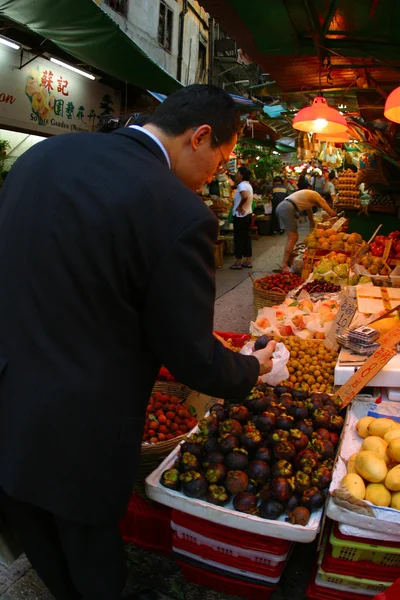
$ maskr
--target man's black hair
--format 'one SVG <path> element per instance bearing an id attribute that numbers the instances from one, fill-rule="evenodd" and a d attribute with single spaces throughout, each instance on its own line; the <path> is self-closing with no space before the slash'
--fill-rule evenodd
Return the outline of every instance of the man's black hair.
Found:
<path id="1" fill-rule="evenodd" d="M 240 115 L 233 100 L 229 94 L 222 89 L 212 85 L 193 84 L 179 90 L 166 98 L 149 118 L 148 123 L 157 126 L 168 135 L 175 136 L 183 134 L 186 130 L 206 124 L 212 128 L 212 146 L 217 146 L 230 141 L 234 135 L 239 133 L 241 129 L 240 122 Z"/>
<path id="2" fill-rule="evenodd" d="M 238 171 L 242 177 L 243 180 L 246 181 L 250 181 L 252 174 L 249 168 L 245 167 L 246 166 L 242 166 L 238 168 Z"/>

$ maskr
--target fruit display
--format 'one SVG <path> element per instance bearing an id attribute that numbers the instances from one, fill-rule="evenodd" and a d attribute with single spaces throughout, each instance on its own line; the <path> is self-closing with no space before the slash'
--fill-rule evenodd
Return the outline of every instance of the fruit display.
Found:
<path id="1" fill-rule="evenodd" d="M 371 279 L 368 277 L 363 275 L 361 276 L 357 275 L 350 271 L 350 258 L 342 253 L 331 252 L 314 263 L 312 275 L 314 279 L 322 279 L 331 284 L 343 286 L 348 284 L 351 285 L 356 285 L 359 283 L 370 283 Z"/>
<path id="2" fill-rule="evenodd" d="M 347 475 L 341 480 L 341 486 L 346 488 L 357 500 L 366 500 L 375 506 L 390 507 L 400 510 L 400 497 L 398 493 L 400 489 L 400 423 L 390 418 L 377 418 L 366 416 L 357 421 L 356 430 L 361 442 L 359 451 L 351 456 L 347 464 Z"/>
<path id="3" fill-rule="evenodd" d="M 269 291 L 274 290 L 277 288 L 286 294 L 290 291 L 298 287 L 302 282 L 301 278 L 298 275 L 290 273 L 281 273 L 277 274 L 269 275 L 258 279 L 254 281 L 254 286 L 259 289 L 265 291 Z"/>
<path id="4" fill-rule="evenodd" d="M 393 231 L 387 236 L 379 235 L 374 238 L 369 247 L 370 253 L 373 257 L 383 257 L 384 255 L 386 244 L 390 241 L 392 242 L 390 247 L 389 258 L 391 260 L 400 260 L 400 231 Z"/>
<path id="5" fill-rule="evenodd" d="M 307 292 L 310 296 L 322 294 L 333 294 L 341 291 L 341 286 L 337 284 L 331 283 L 322 278 L 316 278 L 310 281 L 307 281 L 296 293 L 296 298 L 303 291 Z"/>
<path id="6" fill-rule="evenodd" d="M 301 338 L 302 340 L 325 339 L 330 327 L 339 307 L 338 301 L 334 299 L 313 302 L 310 298 L 305 298 L 298 300 L 288 297 L 281 305 L 270 307 L 266 307 L 260 310 L 257 319 L 251 323 L 250 330 L 254 335 L 260 335 L 264 334 L 282 336 L 280 337 L 295 336 Z"/>
<path id="7" fill-rule="evenodd" d="M 160 392 L 154 392 L 150 398 L 146 411 L 145 425 L 142 440 L 143 442 L 156 443 L 170 440 L 185 434 L 196 426 L 197 420 L 192 412 L 190 407 L 185 406 L 178 397 Z"/>
<path id="8" fill-rule="evenodd" d="M 309 250 L 314 249 L 320 251 L 326 251 L 345 252 L 349 254 L 354 254 L 364 243 L 361 234 L 355 233 L 347 234 L 343 232 L 339 232 L 339 233 L 332 229 L 324 229 L 317 227 L 310 232 L 304 240 L 304 243 Z"/>
<path id="9" fill-rule="evenodd" d="M 349 169 L 339 174 L 338 179 L 338 185 L 337 187 L 339 195 L 339 199 L 338 204 L 345 207 L 360 207 L 360 193 L 359 189 L 357 185 L 357 173 Z"/>
<path id="10" fill-rule="evenodd" d="M 226 506 L 231 501 L 236 511 L 276 521 L 282 515 L 292 524 L 307 526 L 311 513 L 323 506 L 332 475 L 333 465 L 339 438 L 344 422 L 339 413 L 341 401 L 325 393 L 313 393 L 283 385 L 269 387 L 260 381 L 241 404 L 213 405 L 208 416 L 199 422 L 197 432 L 193 434 L 181 445 L 179 454 L 173 466 L 162 473 L 160 483 L 165 487 L 178 491 L 191 498 L 198 498 L 219 506 Z"/>

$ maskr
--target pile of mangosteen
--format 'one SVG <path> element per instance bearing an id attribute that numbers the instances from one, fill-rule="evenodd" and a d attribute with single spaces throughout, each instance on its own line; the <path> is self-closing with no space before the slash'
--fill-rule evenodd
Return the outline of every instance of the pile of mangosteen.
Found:
<path id="1" fill-rule="evenodd" d="M 288 514 L 287 520 L 293 524 L 307 525 L 311 512 L 323 506 L 332 475 L 333 465 L 340 434 L 344 424 L 343 417 L 339 414 L 341 401 L 327 394 L 298 391 L 282 386 L 270 387 L 263 383 L 258 383 L 242 403 L 213 404 L 208 416 L 199 422 L 197 433 L 192 435 L 181 445 L 179 457 L 173 467 L 162 474 L 161 484 L 170 489 L 179 490 L 188 497 L 204 499 L 213 504 L 223 506 L 233 497 L 233 506 L 238 511 L 268 519 L 277 519 L 284 513 Z"/>

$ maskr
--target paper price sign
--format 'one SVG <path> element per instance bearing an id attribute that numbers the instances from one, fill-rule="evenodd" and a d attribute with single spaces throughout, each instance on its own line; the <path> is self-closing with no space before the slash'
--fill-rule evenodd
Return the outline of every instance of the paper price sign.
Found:
<path id="1" fill-rule="evenodd" d="M 384 252 L 382 258 L 383 262 L 386 263 L 389 257 L 393 241 L 392 239 L 389 239 L 385 244 Z"/>
<path id="2" fill-rule="evenodd" d="M 377 340 L 379 344 L 384 345 L 382 346 L 392 347 L 396 345 L 396 344 L 400 342 L 400 324 L 399 324 L 390 331 L 385 334 L 384 334 Z"/>
<path id="3" fill-rule="evenodd" d="M 342 217 L 331 226 L 331 230 L 332 229 L 336 231 L 340 231 L 338 230 L 345 224 L 347 219 L 344 217 Z"/>
<path id="4" fill-rule="evenodd" d="M 356 303 L 351 298 L 342 295 L 342 300 L 338 311 L 332 323 L 332 325 L 325 340 L 325 345 L 327 348 L 337 350 L 339 346 L 336 340 L 336 335 L 340 335 L 343 331 L 349 327 L 352 321 L 357 308 Z"/>
<path id="5" fill-rule="evenodd" d="M 313 248 L 312 250 L 307 250 L 306 254 L 305 255 L 302 273 L 301 278 L 304 280 L 306 280 L 311 272 L 313 267 L 313 262 L 316 252 Z"/>
<path id="6" fill-rule="evenodd" d="M 339 388 L 337 394 L 342 400 L 342 408 L 346 407 L 352 400 L 385 365 L 397 353 L 394 349 L 383 346 L 381 346 L 357 371 L 344 385 Z"/>

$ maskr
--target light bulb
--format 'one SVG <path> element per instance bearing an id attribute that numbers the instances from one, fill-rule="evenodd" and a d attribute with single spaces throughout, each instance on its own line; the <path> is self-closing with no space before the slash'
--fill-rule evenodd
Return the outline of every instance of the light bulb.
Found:
<path id="1" fill-rule="evenodd" d="M 316 119 L 313 124 L 313 127 L 317 132 L 322 130 L 328 125 L 328 121 L 325 119 Z"/>

